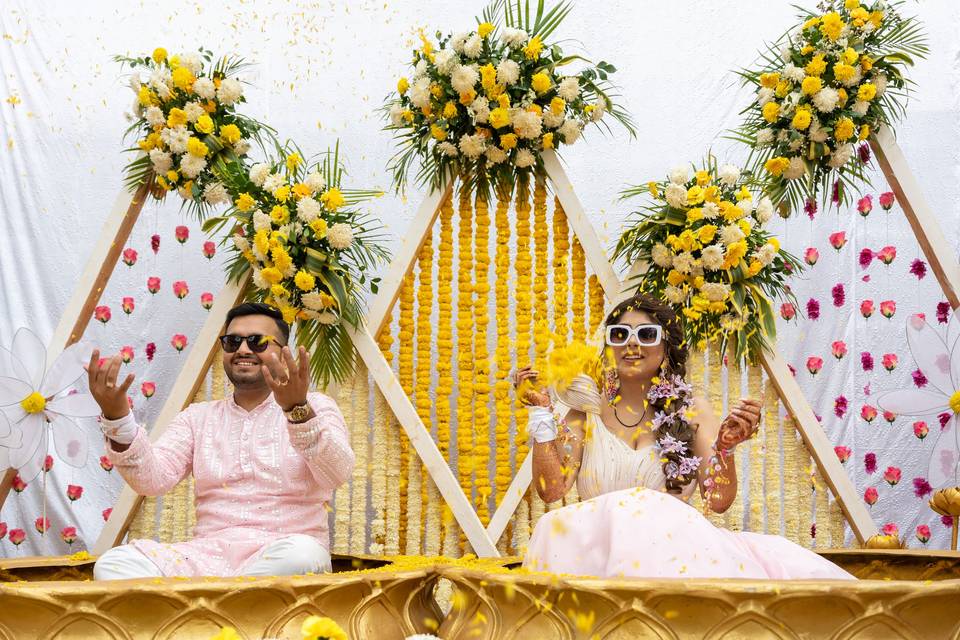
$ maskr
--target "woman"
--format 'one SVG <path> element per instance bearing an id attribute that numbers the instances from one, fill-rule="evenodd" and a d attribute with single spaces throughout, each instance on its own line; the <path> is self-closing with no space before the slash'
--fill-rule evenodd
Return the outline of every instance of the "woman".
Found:
<path id="1" fill-rule="evenodd" d="M 576 481 L 582 502 L 546 513 L 537 524 L 523 563 L 528 569 L 601 577 L 690 578 L 853 579 L 849 573 L 782 537 L 718 529 L 685 501 L 698 487 L 707 507 L 718 513 L 727 510 L 738 490 L 733 449 L 757 433 L 761 403 L 751 399 L 740 401 L 723 422 L 718 424 L 705 400 L 692 397 L 691 389 L 683 380 L 687 355 L 681 328 L 672 309 L 647 296 L 637 296 L 618 305 L 604 323 L 607 359 L 600 391 L 590 375 L 578 375 L 568 387 L 556 390 L 561 401 L 571 409 L 559 428 L 550 409 L 550 396 L 534 387 L 539 373 L 528 368 L 519 370 L 515 380 L 523 402 L 530 405 L 529 430 L 534 439 L 533 476 L 539 494 L 547 503 L 561 499 Z"/>

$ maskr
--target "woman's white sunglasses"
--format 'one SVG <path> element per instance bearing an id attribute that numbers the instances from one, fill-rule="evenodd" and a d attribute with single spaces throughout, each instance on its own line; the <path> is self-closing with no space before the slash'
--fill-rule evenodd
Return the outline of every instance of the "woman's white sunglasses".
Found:
<path id="1" fill-rule="evenodd" d="M 637 343 L 642 346 L 655 346 L 660 344 L 662 337 L 662 326 L 654 324 L 647 324 L 635 326 L 618 324 L 614 325 L 610 325 L 606 327 L 606 344 L 610 346 L 618 347 L 626 345 L 632 337 L 636 338 Z"/>

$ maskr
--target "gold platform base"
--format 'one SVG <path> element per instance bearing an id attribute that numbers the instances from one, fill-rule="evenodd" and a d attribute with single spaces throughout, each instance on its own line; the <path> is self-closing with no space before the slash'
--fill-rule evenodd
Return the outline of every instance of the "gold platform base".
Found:
<path id="1" fill-rule="evenodd" d="M 244 638 L 299 638 L 299 625 L 308 614 L 332 617 L 354 639 L 392 640 L 437 630 L 442 639 L 585 639 L 688 638 L 865 639 L 903 638 L 921 640 L 960 637 L 960 554 L 954 552 L 842 550 L 822 554 L 864 580 L 857 582 L 774 582 L 739 580 L 616 580 L 568 579 L 510 569 L 517 559 L 474 561 L 406 558 L 389 565 L 390 558 L 335 557 L 333 574 L 284 578 L 158 579 L 105 582 L 91 582 L 92 559 L 32 558 L 0 561 L 0 640 L 26 640 L 35 638 L 135 640 L 148 639 L 207 640 L 223 626 L 234 626 Z M 434 597 L 452 585 L 451 610 L 444 616 Z"/>

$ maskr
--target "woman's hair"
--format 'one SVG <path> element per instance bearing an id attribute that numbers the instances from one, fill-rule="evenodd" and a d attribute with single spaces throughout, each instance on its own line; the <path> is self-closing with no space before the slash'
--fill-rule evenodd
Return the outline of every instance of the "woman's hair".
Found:
<path id="1" fill-rule="evenodd" d="M 674 310 L 655 298 L 645 294 L 638 294 L 617 305 L 609 314 L 604 325 L 616 324 L 629 311 L 647 312 L 663 329 L 664 363 L 660 375 L 661 379 L 684 378 L 688 353 L 681 325 Z M 696 477 L 696 471 L 679 476 L 675 471 L 681 467 L 681 458 L 692 456 L 695 429 L 687 420 L 681 419 L 660 420 L 654 431 L 655 439 L 659 446 L 667 436 L 685 445 L 686 457 L 675 447 L 659 447 L 668 491 L 677 494 Z M 685 410 L 689 405 L 689 398 L 656 398 L 649 401 L 654 411 L 669 414 Z"/>

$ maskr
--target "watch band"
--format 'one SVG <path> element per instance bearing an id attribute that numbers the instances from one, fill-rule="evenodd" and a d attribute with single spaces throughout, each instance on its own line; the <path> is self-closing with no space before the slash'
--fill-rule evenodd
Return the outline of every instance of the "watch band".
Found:
<path id="1" fill-rule="evenodd" d="M 290 422 L 295 423 L 299 423 L 304 422 L 310 412 L 310 404 L 306 402 L 295 406 L 289 410 L 284 412 L 285 415 Z"/>

